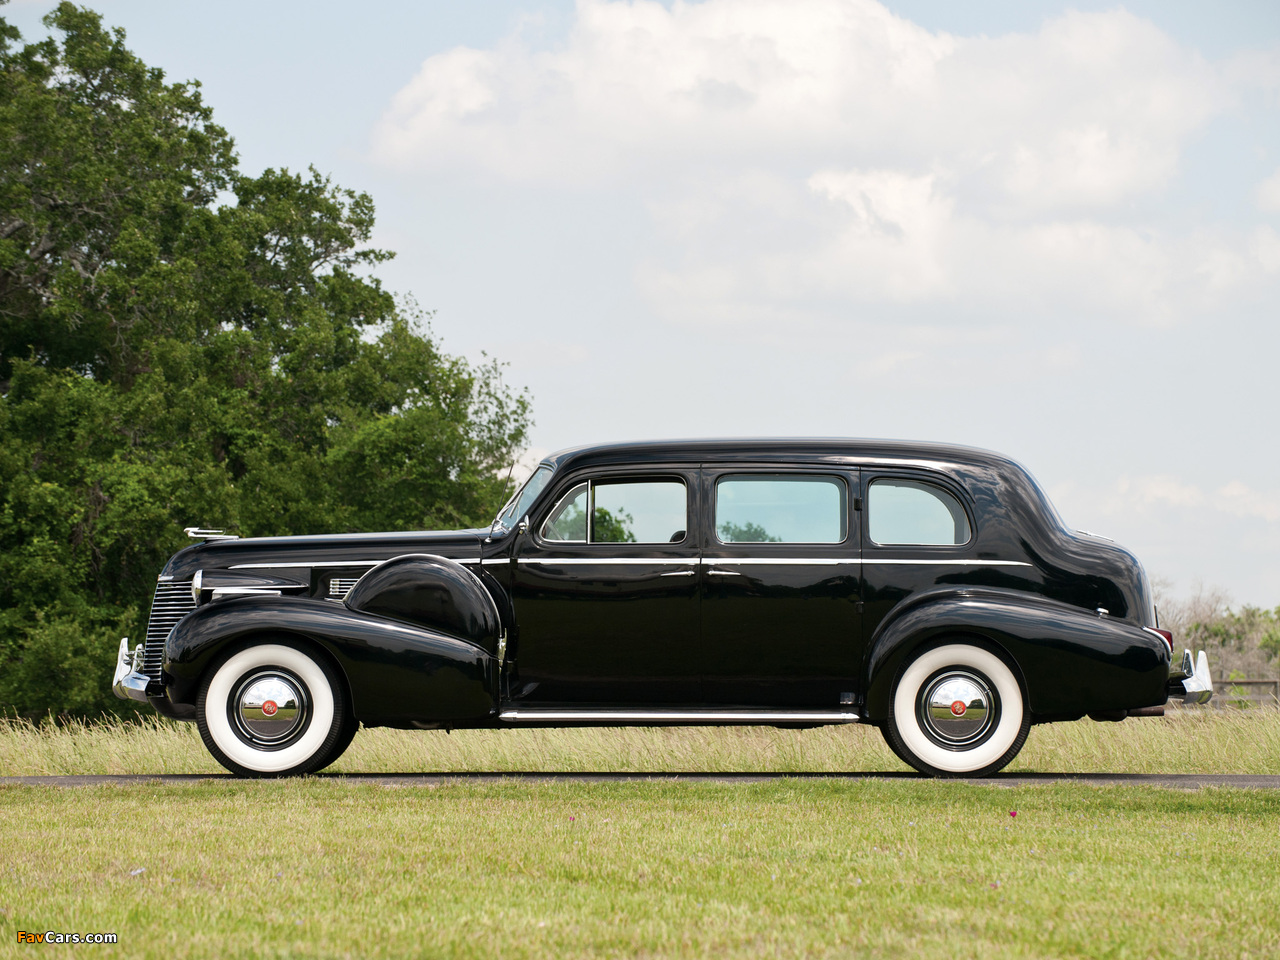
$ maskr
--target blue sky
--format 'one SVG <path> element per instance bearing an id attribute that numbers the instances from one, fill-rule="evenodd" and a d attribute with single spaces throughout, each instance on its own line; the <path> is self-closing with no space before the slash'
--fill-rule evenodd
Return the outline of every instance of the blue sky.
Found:
<path id="1" fill-rule="evenodd" d="M 378 243 L 399 254 L 379 275 L 430 311 L 447 350 L 508 361 L 508 380 L 534 394 L 534 453 L 596 440 L 705 435 L 841 435 L 945 440 L 991 447 L 1019 458 L 1041 479 L 1069 523 L 1119 539 L 1182 596 L 1200 583 L 1226 588 L 1239 603 L 1280 604 L 1280 453 L 1277 449 L 1280 255 L 1280 5 L 1269 3 L 874 2 L 870 0 L 703 0 L 699 3 L 503 0 L 369 5 L 105 0 L 94 7 L 127 32 L 132 49 L 174 79 L 199 78 L 218 119 L 236 138 L 244 170 L 313 164 L 342 185 L 371 192 L 379 208 Z M 24 0 L 2 9 L 30 37 L 52 3 Z"/>

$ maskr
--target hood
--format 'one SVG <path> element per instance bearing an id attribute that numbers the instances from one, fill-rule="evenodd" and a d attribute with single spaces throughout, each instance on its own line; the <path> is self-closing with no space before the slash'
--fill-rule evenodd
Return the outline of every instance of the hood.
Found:
<path id="1" fill-rule="evenodd" d="M 372 566 L 371 561 L 378 562 L 407 554 L 429 554 L 462 561 L 478 559 L 486 529 L 442 532 L 397 532 L 258 538 L 207 541 L 190 546 L 171 557 L 162 572 L 162 577 L 179 581 L 191 580 L 197 571 L 232 570 L 248 575 L 281 576 L 307 583 L 312 567 Z"/>

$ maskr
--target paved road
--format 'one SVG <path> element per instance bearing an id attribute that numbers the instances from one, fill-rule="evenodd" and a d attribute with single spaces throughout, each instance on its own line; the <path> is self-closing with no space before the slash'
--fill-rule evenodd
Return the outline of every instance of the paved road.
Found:
<path id="1" fill-rule="evenodd" d="M 414 773 L 369 775 L 347 774 L 322 774 L 315 779 L 352 785 L 420 786 L 512 780 L 522 782 L 570 782 L 593 783 L 621 782 L 734 783 L 771 782 L 786 779 L 828 779 L 848 781 L 884 780 L 926 780 L 917 774 L 888 772 L 818 773 L 592 773 L 503 772 L 499 773 Z M 1269 775 L 1052 773 L 1002 774 L 980 780 L 965 779 L 952 782 L 1012 787 L 1067 782 L 1104 786 L 1120 785 L 1149 786 L 1191 790 L 1209 787 L 1280 789 L 1280 776 Z M 176 784 L 206 781 L 231 781 L 231 775 L 172 775 L 109 775 L 0 777 L 0 787 L 22 785 L 33 786 L 76 787 L 106 784 Z"/>

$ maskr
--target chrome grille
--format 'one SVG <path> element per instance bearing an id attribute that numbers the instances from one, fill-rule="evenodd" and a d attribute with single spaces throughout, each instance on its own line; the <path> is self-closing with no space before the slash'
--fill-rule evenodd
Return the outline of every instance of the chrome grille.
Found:
<path id="1" fill-rule="evenodd" d="M 335 578 L 330 579 L 328 595 L 332 597 L 342 598 L 358 581 L 360 577 L 344 578 Z"/>
<path id="2" fill-rule="evenodd" d="M 144 653 L 143 673 L 152 679 L 160 679 L 165 641 L 173 626 L 196 607 L 191 590 L 191 582 L 158 582 L 153 602 L 147 632 Z"/>

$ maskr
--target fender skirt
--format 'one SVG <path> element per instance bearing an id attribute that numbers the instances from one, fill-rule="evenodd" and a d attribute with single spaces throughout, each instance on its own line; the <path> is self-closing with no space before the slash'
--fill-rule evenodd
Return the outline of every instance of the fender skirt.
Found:
<path id="1" fill-rule="evenodd" d="M 496 707 L 498 669 L 496 659 L 477 644 L 424 625 L 393 620 L 320 599 L 282 596 L 229 599 L 201 606 L 177 624 L 166 641 L 164 670 L 172 679 L 167 692 L 174 703 L 195 703 L 199 681 L 212 660 L 227 647 L 250 639 L 267 642 L 271 637 L 307 639 L 327 652 L 348 681 L 354 715 L 365 724 L 394 726 L 468 724 L 493 715 Z"/>
<path id="2" fill-rule="evenodd" d="M 1126 710 L 1166 703 L 1170 656 L 1162 640 L 1127 621 L 1113 619 L 1053 600 L 998 590 L 926 593 L 882 622 L 869 644 L 865 670 L 867 696 L 865 708 L 869 720 L 886 719 L 892 687 L 905 662 L 920 648 L 946 642 L 979 641 L 1004 652 L 1016 665 L 1023 679 L 1031 713 L 1044 719 L 1074 717 L 1093 712 Z"/>

